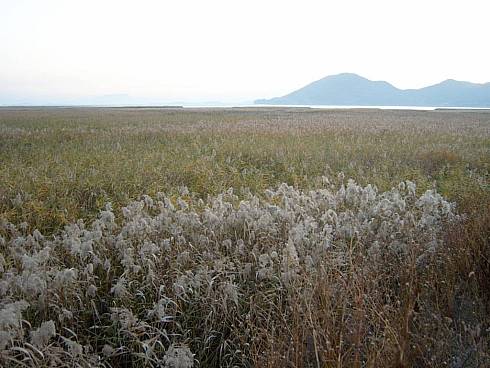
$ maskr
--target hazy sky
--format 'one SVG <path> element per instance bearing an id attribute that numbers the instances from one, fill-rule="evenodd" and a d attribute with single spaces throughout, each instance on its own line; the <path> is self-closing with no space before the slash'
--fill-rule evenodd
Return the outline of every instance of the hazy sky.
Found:
<path id="1" fill-rule="evenodd" d="M 208 100 L 237 101 L 282 95 L 327 75 L 352 71 L 373 80 L 386 80 L 400 88 L 415 88 L 439 82 L 448 78 L 478 82 L 490 82 L 490 0 L 440 1 L 432 0 L 384 1 L 284 1 L 195 1 L 47 0 L 0 0 L 0 102 L 11 97 L 55 99 L 114 94 L 128 94 L 135 97 L 158 98 L 164 100 Z"/>

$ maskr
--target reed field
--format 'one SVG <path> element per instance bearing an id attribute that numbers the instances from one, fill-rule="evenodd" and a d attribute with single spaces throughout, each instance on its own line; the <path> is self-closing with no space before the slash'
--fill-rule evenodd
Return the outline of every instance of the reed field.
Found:
<path id="1" fill-rule="evenodd" d="M 333 110 L 271 107 L 265 108 L 201 109 L 116 108 L 0 108 L 0 367 L 22 367 L 489 367 L 490 363 L 490 111 L 414 111 L 362 109 Z"/>

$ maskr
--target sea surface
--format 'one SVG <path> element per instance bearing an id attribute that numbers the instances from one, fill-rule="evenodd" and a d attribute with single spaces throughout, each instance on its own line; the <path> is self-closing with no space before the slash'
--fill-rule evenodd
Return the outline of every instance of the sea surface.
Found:
<path id="1" fill-rule="evenodd" d="M 130 108 L 153 109 L 170 109 L 177 108 L 192 109 L 233 108 L 295 108 L 328 109 L 337 109 L 341 110 L 354 109 L 370 109 L 393 110 L 416 110 L 421 111 L 444 110 L 463 110 L 490 111 L 490 107 L 470 107 L 436 106 L 391 106 L 369 105 L 285 105 L 253 104 L 199 104 L 151 105 L 143 104 L 139 105 L 133 104 L 89 104 L 85 105 L 0 105 L 0 109 L 5 108 L 23 109 L 38 108 Z"/>
<path id="2" fill-rule="evenodd" d="M 413 110 L 428 111 L 441 109 L 442 110 L 490 110 L 490 107 L 485 108 L 477 107 L 463 107 L 441 106 L 393 106 L 363 105 L 292 105 L 250 104 L 237 104 L 233 105 L 183 105 L 182 108 L 237 108 L 241 107 L 244 108 L 265 107 L 272 108 L 270 107 L 283 108 L 301 108 L 324 109 L 371 109 L 394 110 Z"/>

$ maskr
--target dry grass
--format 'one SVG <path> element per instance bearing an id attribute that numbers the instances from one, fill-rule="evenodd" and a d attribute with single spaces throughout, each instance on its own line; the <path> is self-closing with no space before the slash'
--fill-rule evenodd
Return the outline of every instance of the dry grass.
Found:
<path id="1" fill-rule="evenodd" d="M 269 109 L 213 110 L 71 109 L 0 109 L 0 241 L 2 283 L 25 276 L 29 267 L 15 249 L 19 246 L 33 259 L 48 246 L 53 257 L 47 262 L 45 302 L 19 286 L 1 287 L 0 313 L 10 301 L 27 300 L 31 305 L 22 314 L 24 336 L 10 339 L 0 354 L 0 363 L 7 366 L 52 364 L 72 366 L 174 366 L 167 356 L 182 344 L 191 348 L 197 366 L 318 367 L 423 367 L 482 367 L 490 365 L 490 195 L 488 175 L 490 160 L 490 114 L 484 112 L 347 110 Z M 457 205 L 457 212 L 466 215 L 457 222 L 443 223 L 433 231 L 441 245 L 431 249 L 425 231 L 412 230 L 410 244 L 401 255 L 384 250 L 373 255 L 372 245 L 379 232 L 345 236 L 340 229 L 322 261 L 309 271 L 308 258 L 315 241 L 306 246 L 295 242 L 301 267 L 292 281 L 281 280 L 291 229 L 285 224 L 278 233 L 252 231 L 255 219 L 242 228 L 236 225 L 214 232 L 201 229 L 196 234 L 182 222 L 184 239 L 180 239 L 171 228 L 146 235 L 135 235 L 126 247 L 114 246 L 110 233 L 125 223 L 120 209 L 145 194 L 156 198 L 159 191 L 177 207 L 180 196 L 200 217 L 205 209 L 198 199 L 217 198 L 231 187 L 235 189 L 234 205 L 254 194 L 261 200 L 272 200 L 263 192 L 284 182 L 304 191 L 324 187 L 324 174 L 339 188 L 343 180 L 335 178 L 341 171 L 364 186 L 370 183 L 385 192 L 407 179 L 417 183 L 417 197 L 434 188 Z M 93 253 L 85 258 L 52 238 L 81 217 L 89 225 L 110 201 L 113 205 L 117 228 L 95 241 Z M 28 335 L 49 319 L 56 322 L 56 334 L 44 345 Z M 207 287 L 183 295 L 175 289 L 190 273 Z M 170 301 L 164 310 L 170 321 L 156 323 L 148 313 L 163 296 Z M 77 269 L 78 277 L 71 286 L 59 289 L 56 273 L 69 268 Z M 261 255 L 279 254 L 270 278 L 261 279 Z M 111 308 L 129 309 L 139 322 L 133 325 L 117 319 Z M 172 238 L 170 251 L 159 249 L 145 262 L 148 241 L 161 246 L 160 241 Z M 128 294 L 118 298 L 113 289 L 121 278 L 127 279 Z M 134 262 L 146 271 L 133 272 L 124 249 L 135 251 Z M 46 239 L 24 241 L 37 228 Z M 304 205 L 291 224 L 306 222 Z M 90 282 L 98 287 L 95 297 L 86 295 Z M 63 308 L 76 317 L 60 319 Z M 116 350 L 103 355 L 106 343 Z M 74 342 L 87 349 L 80 355 Z M 95 267 L 91 274 L 85 267 L 89 262 Z M 237 249 L 243 240 L 246 251 Z M 252 276 L 243 276 L 250 266 Z"/>

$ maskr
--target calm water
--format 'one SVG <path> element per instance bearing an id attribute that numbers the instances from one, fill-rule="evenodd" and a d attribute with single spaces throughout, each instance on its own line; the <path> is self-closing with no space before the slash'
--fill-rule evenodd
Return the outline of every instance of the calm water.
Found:
<path id="1" fill-rule="evenodd" d="M 98 105 L 92 105 L 11 105 L 0 105 L 0 109 L 5 108 L 7 109 L 12 108 L 74 108 L 82 107 L 121 108 L 163 109 L 168 108 L 224 108 L 300 108 L 323 109 L 370 109 L 393 110 L 411 110 L 430 111 L 438 109 L 445 110 L 465 110 L 486 111 L 490 111 L 490 107 L 460 107 L 438 106 L 388 106 L 366 105 L 272 105 L 250 104 L 192 104 L 170 105 L 152 105 L 140 104 L 136 105 L 132 104 L 104 104 Z"/>
<path id="2" fill-rule="evenodd" d="M 427 111 L 439 109 L 471 110 L 489 110 L 490 108 L 461 107 L 435 106 L 382 106 L 368 105 L 370 106 L 362 105 L 272 105 L 250 104 L 238 104 L 234 105 L 183 105 L 184 108 L 223 108 L 244 107 L 248 108 L 259 107 L 282 107 L 286 108 L 290 107 L 297 108 L 331 109 L 372 109 L 395 110 L 416 110 Z"/>

